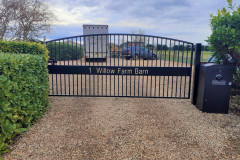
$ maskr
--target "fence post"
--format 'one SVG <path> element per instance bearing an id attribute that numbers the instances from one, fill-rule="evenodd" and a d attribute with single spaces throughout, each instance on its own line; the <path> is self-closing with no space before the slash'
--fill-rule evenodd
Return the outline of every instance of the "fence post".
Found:
<path id="1" fill-rule="evenodd" d="M 201 61 L 200 63 L 201 55 L 201 43 L 197 43 L 195 47 L 195 52 L 194 67 L 193 80 L 192 93 L 192 97 L 191 101 L 193 105 L 196 105 L 197 98 L 198 88 L 199 75 L 200 67 Z"/>

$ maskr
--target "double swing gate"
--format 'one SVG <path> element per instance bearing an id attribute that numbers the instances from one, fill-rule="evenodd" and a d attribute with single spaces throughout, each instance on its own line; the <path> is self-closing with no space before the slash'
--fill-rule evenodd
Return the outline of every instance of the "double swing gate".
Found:
<path id="1" fill-rule="evenodd" d="M 53 40 L 46 42 L 47 47 L 50 52 L 49 70 L 50 96 L 72 96 L 95 97 L 132 97 L 155 98 L 180 98 L 185 99 L 190 98 L 193 55 L 194 43 L 168 38 L 155 36 L 131 34 L 97 34 L 93 35 L 84 35 Z"/>

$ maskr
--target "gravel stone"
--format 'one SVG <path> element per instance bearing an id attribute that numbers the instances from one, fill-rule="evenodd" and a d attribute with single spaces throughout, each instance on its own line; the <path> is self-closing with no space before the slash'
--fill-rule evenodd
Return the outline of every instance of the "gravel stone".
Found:
<path id="1" fill-rule="evenodd" d="M 10 146 L 12 151 L 3 156 L 4 160 L 51 160 L 80 159 L 119 159 L 123 160 L 156 159 L 218 159 L 224 159 L 235 160 L 240 159 L 240 117 L 230 111 L 230 114 L 214 114 L 202 113 L 191 104 L 190 100 L 168 99 L 117 98 L 103 98 L 69 97 L 50 97 L 50 103 L 51 105 L 46 114 L 33 126 L 26 132 L 17 137 L 14 144 Z"/>

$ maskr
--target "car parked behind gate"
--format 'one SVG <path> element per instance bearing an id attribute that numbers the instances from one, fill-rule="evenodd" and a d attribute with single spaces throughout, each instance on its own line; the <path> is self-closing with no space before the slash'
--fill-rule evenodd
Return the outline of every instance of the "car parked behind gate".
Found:
<path id="1" fill-rule="evenodd" d="M 138 58 L 147 59 L 155 59 L 157 58 L 157 54 L 151 51 L 147 48 L 135 46 L 129 46 L 131 47 L 127 47 L 123 48 L 122 53 L 122 57 L 124 57 L 128 60 L 132 58 L 133 59 L 140 59 Z"/>

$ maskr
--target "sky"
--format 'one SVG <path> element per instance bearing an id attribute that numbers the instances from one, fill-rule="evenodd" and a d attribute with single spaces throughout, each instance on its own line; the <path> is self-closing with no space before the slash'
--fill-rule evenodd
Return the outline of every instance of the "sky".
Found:
<path id="1" fill-rule="evenodd" d="M 83 35 L 83 24 L 98 24 L 109 25 L 109 33 L 132 33 L 132 30 L 140 30 L 144 31 L 146 35 L 152 35 L 166 37 L 197 43 L 207 44 L 205 40 L 211 35 L 210 19 L 210 14 L 216 14 L 217 10 L 227 6 L 226 0 L 48 0 L 45 2 L 49 3 L 50 10 L 56 15 L 57 19 L 54 23 L 54 26 L 51 33 L 45 35 L 48 41 L 50 40 L 72 36 Z"/>

